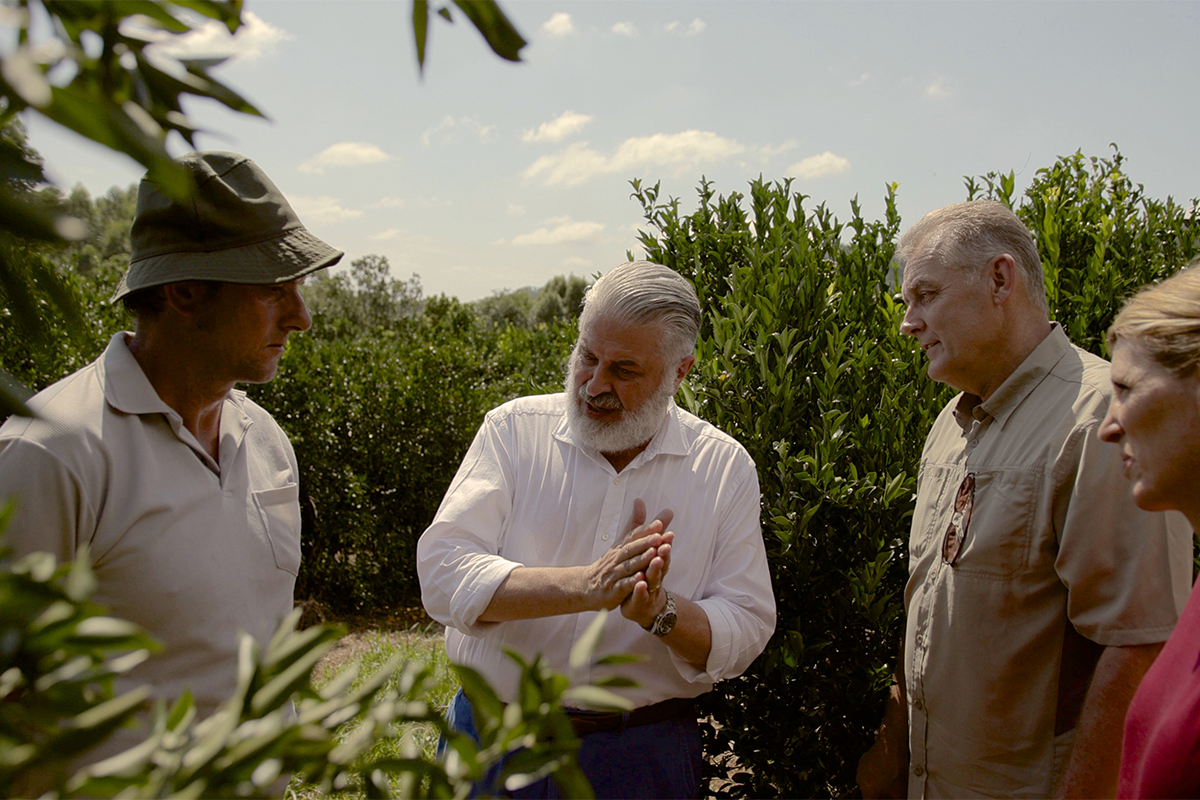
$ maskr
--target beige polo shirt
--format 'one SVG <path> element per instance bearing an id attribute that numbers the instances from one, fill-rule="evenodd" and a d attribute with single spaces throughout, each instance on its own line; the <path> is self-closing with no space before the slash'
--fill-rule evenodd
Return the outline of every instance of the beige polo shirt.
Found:
<path id="1" fill-rule="evenodd" d="M 62 560 L 73 558 L 80 545 L 89 542 L 98 585 L 94 601 L 109 608 L 112 615 L 136 622 L 162 643 L 164 649 L 118 682 L 117 692 L 148 683 L 157 697 L 174 698 L 190 688 L 203 715 L 209 713 L 235 690 L 237 632 L 246 630 L 264 645 L 292 606 L 294 581 L 300 562 L 300 524 L 297 463 L 289 440 L 269 415 L 240 391 L 231 391 L 222 409 L 218 461 L 214 461 L 156 393 L 126 346 L 126 333 L 118 333 L 97 361 L 37 394 L 29 404 L 42 418 L 12 418 L 0 428 L 0 497 L 16 496 L 19 504 L 6 538 L 18 554 L 47 550 Z M 138 739 L 125 735 L 125 745 Z"/>
<path id="2" fill-rule="evenodd" d="M 910 578 L 906 588 L 905 672 L 909 718 L 910 760 L 909 797 L 1046 797 L 1052 792 L 1056 769 L 1055 734 L 1071 728 L 1101 647 L 1159 642 L 1167 639 L 1186 601 L 1191 581 L 1191 529 L 1180 514 L 1151 514 L 1137 509 L 1122 473 L 1118 448 L 1101 442 L 1096 434 L 1110 399 L 1109 363 L 1072 345 L 1058 325 L 986 402 L 960 394 L 943 410 L 927 438 L 921 462 L 910 546 Z M 954 514 L 955 495 L 968 472 L 975 475 L 973 510 L 956 565 L 943 560 L 943 541 Z"/>

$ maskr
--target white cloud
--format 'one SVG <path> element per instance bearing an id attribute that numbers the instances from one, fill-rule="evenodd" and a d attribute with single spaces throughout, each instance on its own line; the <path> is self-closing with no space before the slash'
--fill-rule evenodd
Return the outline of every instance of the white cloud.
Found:
<path id="1" fill-rule="evenodd" d="M 389 155 L 376 145 L 368 142 L 341 142 L 330 146 L 317 155 L 305 161 L 298 167 L 299 171 L 307 173 L 324 174 L 325 168 L 351 166 L 380 163 L 393 160 L 393 156 Z"/>
<path id="2" fill-rule="evenodd" d="M 594 241 L 604 228 L 604 224 L 590 221 L 575 221 L 565 216 L 544 220 L 541 227 L 529 233 L 518 235 L 512 239 L 511 244 L 515 246 L 541 246 L 565 244 L 576 244 Z"/>
<path id="3" fill-rule="evenodd" d="M 425 146 L 430 146 L 438 134 L 442 134 L 439 139 L 439 143 L 449 143 L 455 140 L 453 129 L 461 128 L 477 136 L 481 142 L 489 142 L 491 133 L 495 130 L 496 125 L 486 125 L 471 117 L 462 117 L 457 119 L 448 115 L 437 125 L 429 129 L 422 134 L 422 141 Z"/>
<path id="4" fill-rule="evenodd" d="M 509 203 L 507 206 L 507 214 L 511 216 L 521 216 L 525 215 L 526 211 L 525 207 L 514 203 Z"/>
<path id="5" fill-rule="evenodd" d="M 736 141 L 706 131 L 691 130 L 673 134 L 657 134 L 627 139 L 611 156 L 587 147 L 588 142 L 577 142 L 558 152 L 538 159 L 522 173 L 527 178 L 541 178 L 545 185 L 578 185 L 597 175 L 623 172 L 627 173 L 653 166 L 686 169 L 702 164 L 719 162 L 744 151 L 745 147 Z"/>
<path id="6" fill-rule="evenodd" d="M 630 22 L 618 22 L 612 26 L 612 32 L 616 34 L 632 38 L 637 36 L 637 28 Z"/>
<path id="7" fill-rule="evenodd" d="M 569 110 L 559 116 L 547 122 L 542 123 L 536 130 L 526 130 L 522 135 L 522 140 L 526 142 L 558 142 L 578 132 L 592 120 L 593 116 L 582 114 Z"/>
<path id="8" fill-rule="evenodd" d="M 575 28 L 570 15 L 564 12 L 556 13 L 542 25 L 542 31 L 553 37 L 562 37 L 575 33 Z"/>
<path id="9" fill-rule="evenodd" d="M 209 20 L 183 35 L 175 35 L 133 22 L 121 25 L 121 32 L 133 35 L 144 40 L 158 43 L 148 50 L 148 54 L 160 53 L 171 58 L 216 57 L 224 56 L 247 61 L 251 61 L 272 53 L 277 42 L 293 39 L 291 35 L 284 30 L 267 23 L 251 11 L 245 11 L 242 15 L 243 24 L 233 36 L 226 26 L 215 20 Z"/>
<path id="10" fill-rule="evenodd" d="M 707 27 L 707 23 L 698 18 L 694 18 L 685 29 L 680 21 L 673 21 L 667 24 L 665 28 L 668 33 L 676 34 L 687 37 L 699 34 Z"/>
<path id="11" fill-rule="evenodd" d="M 406 202 L 403 198 L 399 198 L 390 196 L 384 196 L 376 203 L 375 203 L 373 207 L 378 208 L 397 208 L 405 206 Z"/>
<path id="12" fill-rule="evenodd" d="M 304 196 L 288 197 L 290 203 L 302 220 L 311 223 L 331 223 L 359 217 L 363 215 L 363 210 L 345 208 L 340 205 L 340 201 L 336 198 L 328 196 L 312 197 Z"/>
<path id="13" fill-rule="evenodd" d="M 854 87 L 859 86 L 867 82 L 871 77 L 870 73 L 862 73 L 859 78 L 849 81 L 848 84 L 849 86 Z"/>
<path id="14" fill-rule="evenodd" d="M 830 151 L 826 151 L 821 154 L 808 157 L 790 166 L 785 170 L 785 174 L 800 178 L 809 179 L 845 172 L 851 167 L 848 159 L 837 155 Z"/>
<path id="15" fill-rule="evenodd" d="M 925 95 L 930 98 L 936 100 L 940 100 L 945 99 L 951 96 L 953 92 L 944 79 L 938 76 L 933 82 L 926 86 Z"/>
<path id="16" fill-rule="evenodd" d="M 368 238 L 375 241 L 385 241 L 395 239 L 402 233 L 401 229 L 393 227 L 372 235 Z"/>
<path id="17" fill-rule="evenodd" d="M 576 256 L 570 256 L 560 262 L 561 266 L 574 268 L 575 267 L 585 269 L 593 265 L 593 261 L 592 260 Z"/>

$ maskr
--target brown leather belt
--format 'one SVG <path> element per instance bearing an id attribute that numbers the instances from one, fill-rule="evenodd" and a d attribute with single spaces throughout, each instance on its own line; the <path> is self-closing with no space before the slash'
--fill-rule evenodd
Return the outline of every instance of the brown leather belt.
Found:
<path id="1" fill-rule="evenodd" d="M 566 711 L 571 720 L 577 736 L 583 736 L 593 733 L 612 731 L 620 731 L 628 728 L 651 724 L 677 718 L 689 717 L 694 720 L 698 717 L 694 699 L 672 698 L 652 705 L 641 707 L 627 713 L 611 712 L 607 713 Z"/>

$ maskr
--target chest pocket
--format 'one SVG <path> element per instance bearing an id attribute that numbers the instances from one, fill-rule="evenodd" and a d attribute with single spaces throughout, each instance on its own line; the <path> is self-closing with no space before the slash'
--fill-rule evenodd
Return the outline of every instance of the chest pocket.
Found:
<path id="1" fill-rule="evenodd" d="M 971 520 L 957 564 L 953 568 L 958 575 L 1000 580 L 1014 577 L 1028 568 L 1035 524 L 1038 493 L 1043 477 L 1040 469 L 993 469 L 989 470 L 972 470 L 976 476 Z M 953 503 L 952 493 L 946 502 Z"/>
<path id="2" fill-rule="evenodd" d="M 300 528 L 299 489 L 298 484 L 290 484 L 284 487 L 254 492 L 253 501 L 265 527 L 273 554 L 276 567 L 297 576 L 301 558 L 300 541 Z"/>

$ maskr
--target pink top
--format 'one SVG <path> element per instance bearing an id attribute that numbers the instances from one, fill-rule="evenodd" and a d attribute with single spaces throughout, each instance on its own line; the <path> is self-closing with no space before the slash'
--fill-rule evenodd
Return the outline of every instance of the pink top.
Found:
<path id="1" fill-rule="evenodd" d="M 1118 794 L 1122 798 L 1200 798 L 1200 591 L 1193 589 L 1185 610 L 1161 653 L 1142 681 L 1128 709 L 1125 725 Z"/>

